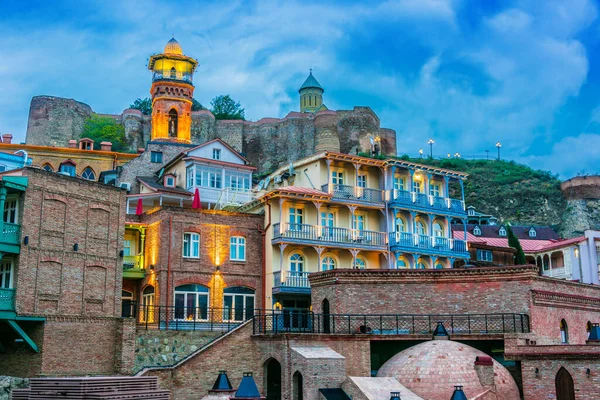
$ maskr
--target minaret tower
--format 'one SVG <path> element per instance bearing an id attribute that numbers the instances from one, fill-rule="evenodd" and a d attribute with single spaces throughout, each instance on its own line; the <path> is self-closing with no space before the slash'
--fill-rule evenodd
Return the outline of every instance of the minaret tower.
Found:
<path id="1" fill-rule="evenodd" d="M 160 139 L 191 143 L 191 110 L 194 88 L 192 81 L 193 75 L 198 63 L 195 59 L 184 55 L 181 46 L 173 37 L 165 46 L 163 53 L 151 56 L 147 68 L 153 72 L 151 89 L 152 107 L 152 121 L 151 140 Z"/>
<path id="2" fill-rule="evenodd" d="M 308 77 L 299 89 L 300 99 L 300 112 L 316 112 L 322 110 L 326 110 L 327 108 L 323 103 L 323 94 L 324 90 L 317 80 L 314 77 L 311 69 Z"/>

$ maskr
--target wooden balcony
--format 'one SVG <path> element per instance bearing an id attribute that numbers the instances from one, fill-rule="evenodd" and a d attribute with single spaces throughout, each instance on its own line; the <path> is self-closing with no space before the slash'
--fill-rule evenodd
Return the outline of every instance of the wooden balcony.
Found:
<path id="1" fill-rule="evenodd" d="M 402 208 L 414 209 L 415 211 L 434 212 L 432 213 L 446 214 L 459 217 L 466 216 L 465 206 L 462 200 L 448 198 L 401 190 L 391 190 L 390 206 L 392 207 L 396 206 Z"/>
<path id="2" fill-rule="evenodd" d="M 440 256 L 460 258 L 470 258 L 467 246 L 466 241 L 457 239 L 453 239 L 442 237 L 436 237 L 406 232 L 392 232 L 389 236 L 391 250 L 413 253 L 427 254 Z"/>
<path id="3" fill-rule="evenodd" d="M 326 227 L 303 224 L 277 223 L 273 225 L 274 232 L 272 244 L 285 243 L 312 244 L 322 246 L 350 248 L 348 247 L 381 250 L 386 250 L 387 246 L 385 233 L 381 232 L 333 227 Z"/>
<path id="4" fill-rule="evenodd" d="M 385 204 L 385 193 L 383 190 L 345 185 L 333 184 L 326 184 L 321 187 L 322 191 L 329 193 L 332 195 L 333 200 L 347 203 L 371 206 L 379 206 L 383 207 Z"/>

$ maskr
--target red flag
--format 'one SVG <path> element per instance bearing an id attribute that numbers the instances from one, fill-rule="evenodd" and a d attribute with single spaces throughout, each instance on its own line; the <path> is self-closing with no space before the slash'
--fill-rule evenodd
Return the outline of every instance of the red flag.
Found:
<path id="1" fill-rule="evenodd" d="M 136 215 L 139 215 L 143 214 L 143 207 L 142 200 L 141 196 L 138 200 L 136 210 Z"/>
<path id="2" fill-rule="evenodd" d="M 199 189 L 197 187 L 195 190 L 192 206 L 193 209 L 201 209 L 201 205 Z"/>

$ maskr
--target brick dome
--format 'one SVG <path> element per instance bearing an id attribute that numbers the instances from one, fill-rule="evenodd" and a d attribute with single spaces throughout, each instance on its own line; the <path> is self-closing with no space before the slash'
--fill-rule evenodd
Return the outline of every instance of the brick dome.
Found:
<path id="1" fill-rule="evenodd" d="M 473 398 L 493 388 L 491 385 L 485 386 L 485 377 L 476 371 L 475 366 L 476 357 L 490 359 L 486 354 L 472 347 L 461 343 L 448 340 L 432 340 L 411 347 L 397 354 L 385 363 L 378 372 L 377 377 L 394 377 L 404 386 L 419 396 L 429 400 L 447 400 L 451 398 L 455 385 L 462 385 L 467 398 Z M 478 368 L 493 368 L 495 391 L 498 400 L 520 400 L 518 387 L 507 369 L 493 359 L 493 365 L 487 366 L 478 366 Z"/>

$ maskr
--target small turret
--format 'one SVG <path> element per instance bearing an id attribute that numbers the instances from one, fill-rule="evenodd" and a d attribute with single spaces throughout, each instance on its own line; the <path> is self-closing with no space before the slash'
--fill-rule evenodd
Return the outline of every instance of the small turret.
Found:
<path id="1" fill-rule="evenodd" d="M 311 69 L 308 77 L 299 89 L 300 99 L 300 112 L 315 112 L 328 109 L 323 103 L 323 96 L 324 90 L 317 80 L 314 77 Z"/>

